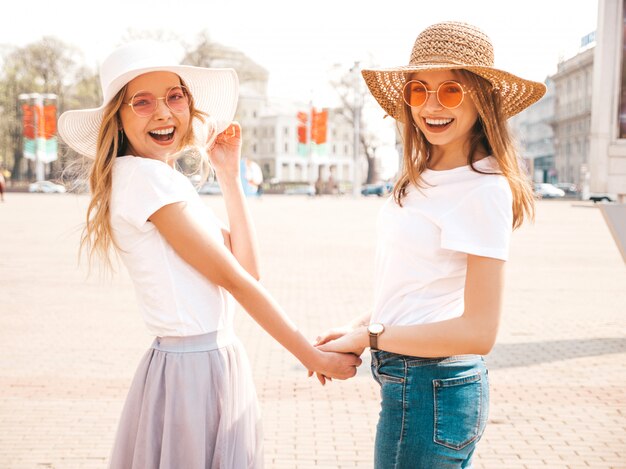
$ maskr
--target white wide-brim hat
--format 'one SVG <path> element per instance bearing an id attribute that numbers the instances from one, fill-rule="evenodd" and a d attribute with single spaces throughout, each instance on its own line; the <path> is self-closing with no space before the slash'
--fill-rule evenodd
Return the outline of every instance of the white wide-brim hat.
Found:
<path id="1" fill-rule="evenodd" d="M 196 109 L 208 114 L 210 120 L 215 122 L 218 133 L 226 129 L 232 121 L 236 110 L 238 98 L 238 78 L 234 69 L 208 68 L 180 65 L 177 59 L 176 49 L 169 44 L 152 41 L 137 41 L 118 48 L 105 59 L 100 68 L 100 80 L 104 102 L 98 108 L 66 111 L 60 117 L 58 123 L 58 131 L 64 142 L 75 151 L 90 158 L 95 158 L 97 149 L 97 140 L 105 108 L 113 98 L 128 82 L 145 73 L 157 71 L 166 71 L 175 73 L 183 80 L 194 100 Z M 208 136 L 207 126 L 196 118 L 193 123 L 196 144 L 203 146 Z"/>

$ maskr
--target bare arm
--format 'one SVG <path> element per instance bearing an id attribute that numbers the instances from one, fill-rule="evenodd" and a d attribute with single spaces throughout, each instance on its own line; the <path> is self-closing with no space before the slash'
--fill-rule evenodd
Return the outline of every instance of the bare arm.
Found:
<path id="1" fill-rule="evenodd" d="M 296 357 L 310 370 L 318 371 L 328 376 L 345 379 L 354 375 L 361 360 L 353 355 L 331 354 L 323 354 L 309 343 L 266 290 L 241 266 L 239 262 L 223 243 L 218 242 L 197 225 L 186 209 L 186 204 L 181 202 L 167 205 L 159 209 L 150 217 L 151 221 L 179 256 L 210 281 L 228 290 L 241 305 L 263 328 Z"/>
<path id="2" fill-rule="evenodd" d="M 457 318 L 435 323 L 407 326 L 386 326 L 384 333 L 378 339 L 378 349 L 400 354 L 422 357 L 442 357 L 460 354 L 488 354 L 495 342 L 501 313 L 502 293 L 504 286 L 504 261 L 480 256 L 468 255 L 466 284 L 465 285 L 465 309 L 463 315 Z M 365 325 L 344 336 L 320 347 L 324 350 L 341 351 L 349 351 L 360 355 L 369 344 L 369 337 Z"/>
<path id="3" fill-rule="evenodd" d="M 259 280 L 260 276 L 258 257 L 258 245 L 255 231 L 241 184 L 240 175 L 241 129 L 239 123 L 233 123 L 217 137 L 214 144 L 207 151 L 213 168 L 216 174 L 225 202 L 228 216 L 229 228 L 222 230 L 226 246 L 230 249 L 234 256 L 245 270 L 254 278 Z"/>

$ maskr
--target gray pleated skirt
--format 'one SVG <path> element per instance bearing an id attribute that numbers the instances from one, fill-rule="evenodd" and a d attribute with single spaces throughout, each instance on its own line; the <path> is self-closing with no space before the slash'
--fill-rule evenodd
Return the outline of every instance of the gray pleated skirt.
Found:
<path id="1" fill-rule="evenodd" d="M 219 331 L 197 336 L 156 338 L 151 348 L 141 361 L 131 386 L 122 414 L 110 462 L 110 469 L 255 469 L 263 467 L 262 440 L 260 413 L 250 367 L 243 347 L 231 331 Z"/>

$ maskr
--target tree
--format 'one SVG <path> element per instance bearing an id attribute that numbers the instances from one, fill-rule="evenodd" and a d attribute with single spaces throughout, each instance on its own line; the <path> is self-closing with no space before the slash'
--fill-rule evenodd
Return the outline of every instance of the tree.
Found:
<path id="1" fill-rule="evenodd" d="M 67 110 L 94 108 L 98 107 L 102 102 L 102 94 L 98 72 L 85 67 L 81 67 L 76 70 L 74 81 L 63 88 L 63 93 L 59 99 L 59 108 L 58 115 Z M 69 147 L 61 144 L 59 148 L 58 160 L 51 164 L 52 170 L 56 177 L 63 176 L 63 179 L 69 180 L 84 177 L 81 173 L 84 169 L 80 164 L 68 170 L 68 165 L 75 161 L 79 161 L 81 156 Z M 78 170 L 79 174 L 73 172 Z"/>
<path id="2" fill-rule="evenodd" d="M 0 123 L 0 151 L 6 161 L 12 160 L 12 177 L 19 180 L 23 178 L 22 170 L 22 141 L 21 137 L 22 129 L 18 100 L 18 96 L 23 93 L 53 93 L 58 96 L 59 112 L 63 111 L 63 99 L 65 90 L 72 84 L 76 67 L 77 49 L 53 37 L 47 36 L 36 42 L 20 48 L 11 48 L 5 51 L 2 68 L 0 75 L 0 110 L 4 116 Z M 29 173 L 31 168 L 29 164 Z"/>
<path id="3" fill-rule="evenodd" d="M 357 62 L 354 67 L 348 71 L 343 70 L 338 78 L 331 81 L 331 85 L 335 90 L 340 101 L 340 105 L 338 111 L 347 122 L 354 126 L 357 115 L 359 112 L 359 140 L 360 146 L 366 158 L 367 164 L 367 175 L 365 183 L 370 184 L 378 181 L 379 175 L 375 156 L 376 150 L 382 143 L 375 132 L 369 130 L 367 124 L 362 118 L 362 110 L 376 104 L 370 94 L 365 92 Z M 355 106 L 355 101 L 362 104 L 362 106 Z"/>

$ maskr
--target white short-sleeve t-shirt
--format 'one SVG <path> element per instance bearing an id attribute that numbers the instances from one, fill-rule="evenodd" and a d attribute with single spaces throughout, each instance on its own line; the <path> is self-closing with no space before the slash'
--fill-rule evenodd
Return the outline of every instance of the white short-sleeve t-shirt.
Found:
<path id="1" fill-rule="evenodd" d="M 444 171 L 427 170 L 422 174 L 425 188 L 410 187 L 401 207 L 390 197 L 381 209 L 377 223 L 378 239 L 375 266 L 374 308 L 371 321 L 391 325 L 407 325 L 437 322 L 462 315 L 464 308 L 464 290 L 468 254 L 507 260 L 512 229 L 512 194 L 507 179 L 499 174 L 481 174 L 472 170 L 468 165 Z M 499 173 L 497 162 L 494 157 L 486 157 L 474 164 L 475 168 L 483 172 Z"/>
<path id="2" fill-rule="evenodd" d="M 110 211 L 110 218 L 114 238 L 120 249 L 119 253 L 133 281 L 141 312 L 150 333 L 159 336 L 185 336 L 202 334 L 232 327 L 233 299 L 227 291 L 209 281 L 177 255 L 148 218 L 162 206 L 183 201 L 200 227 L 218 242 L 223 243 L 220 221 L 202 201 L 188 178 L 161 161 L 142 157 L 125 156 L 116 158 L 114 165 Z"/>

